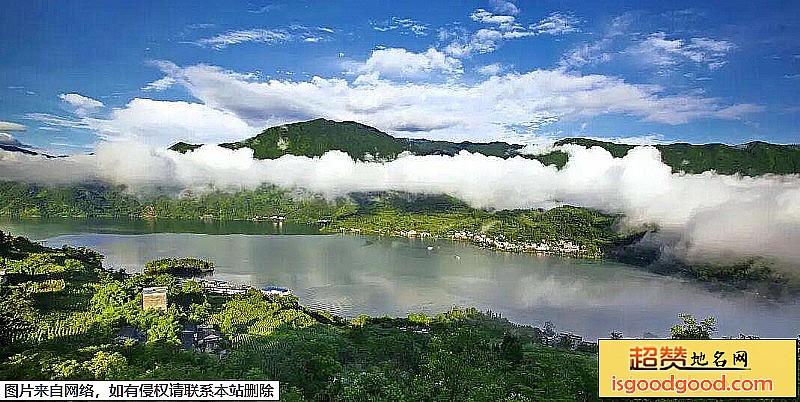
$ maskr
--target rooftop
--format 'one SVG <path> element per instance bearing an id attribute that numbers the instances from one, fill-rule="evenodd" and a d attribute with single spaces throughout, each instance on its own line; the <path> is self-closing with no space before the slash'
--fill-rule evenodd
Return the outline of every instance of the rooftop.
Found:
<path id="1" fill-rule="evenodd" d="M 143 295 L 167 293 L 168 289 L 167 287 L 144 287 L 142 291 Z"/>

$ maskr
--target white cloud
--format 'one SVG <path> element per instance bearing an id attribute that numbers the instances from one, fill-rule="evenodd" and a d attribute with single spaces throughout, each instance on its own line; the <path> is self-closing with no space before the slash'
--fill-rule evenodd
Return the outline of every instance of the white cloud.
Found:
<path id="1" fill-rule="evenodd" d="M 476 9 L 470 16 L 473 21 L 480 22 L 486 24 L 492 24 L 497 25 L 503 30 L 509 30 L 515 27 L 516 19 L 513 15 L 502 15 L 494 14 L 484 9 Z"/>
<path id="2" fill-rule="evenodd" d="M 499 63 L 494 63 L 482 66 L 476 69 L 477 72 L 483 75 L 489 76 L 493 76 L 498 75 L 505 70 L 506 70 L 506 66 L 504 64 L 497 62 Z"/>
<path id="3" fill-rule="evenodd" d="M 526 26 L 519 23 L 514 15 L 495 14 L 479 7 L 470 16 L 471 20 L 490 26 L 490 28 L 483 28 L 469 35 L 464 34 L 460 35 L 456 32 L 440 31 L 440 41 L 455 37 L 445 48 L 446 52 L 456 57 L 464 57 L 474 53 L 487 53 L 495 51 L 504 40 L 517 39 L 546 34 L 557 35 L 579 31 L 577 27 L 580 21 L 571 14 L 554 13 L 537 23 Z"/>
<path id="4" fill-rule="evenodd" d="M 504 0 L 490 0 L 490 4 L 491 4 L 495 12 L 510 15 L 515 15 L 519 14 L 519 10 L 513 2 Z"/>
<path id="5" fill-rule="evenodd" d="M 44 113 L 30 113 L 26 115 L 26 119 L 32 120 L 43 124 L 47 127 L 55 129 L 64 128 L 89 129 L 90 127 L 83 118 L 79 119 L 75 119 Z"/>
<path id="6" fill-rule="evenodd" d="M 445 52 L 455 57 L 465 57 L 475 53 L 483 54 L 495 51 L 499 46 L 503 39 L 503 34 L 497 30 L 491 29 L 480 29 L 471 35 L 465 38 L 456 39 L 445 47 Z"/>
<path id="7" fill-rule="evenodd" d="M 354 67 L 355 72 L 368 75 L 374 73 L 381 77 L 400 78 L 424 78 L 435 74 L 456 75 L 463 73 L 462 65 L 460 61 L 433 48 L 429 48 L 426 52 L 414 53 L 402 48 L 388 48 L 373 51 L 370 57 L 363 63 L 357 63 Z"/>
<path id="8" fill-rule="evenodd" d="M 634 145 L 638 146 L 662 144 L 666 143 L 663 135 L 657 134 L 648 134 L 644 135 L 637 136 L 611 137 L 587 137 L 589 138 L 602 141 L 607 141 L 622 144 Z"/>
<path id="9" fill-rule="evenodd" d="M 578 18 L 571 14 L 557 13 L 551 13 L 548 17 L 529 27 L 529 30 L 534 32 L 537 34 L 543 34 L 558 35 L 568 33 L 578 32 L 579 30 L 577 26 L 581 22 Z"/>
<path id="10" fill-rule="evenodd" d="M 577 205 L 625 215 L 628 224 L 656 223 L 663 233 L 679 236 L 673 245 L 681 257 L 691 260 L 703 256 L 768 257 L 777 258 L 789 267 L 800 268 L 800 193 L 800 179 L 797 175 L 756 177 L 724 176 L 708 173 L 693 175 L 671 173 L 671 168 L 661 162 L 659 152 L 653 147 L 637 147 L 622 158 L 614 158 L 602 148 L 562 147 L 572 156 L 561 171 L 521 157 L 504 159 L 463 152 L 455 156 L 406 156 L 387 163 L 356 162 L 342 152 L 331 151 L 318 158 L 287 156 L 272 160 L 254 160 L 251 149 L 230 150 L 208 145 L 186 155 L 133 143 L 107 143 L 99 146 L 95 155 L 80 155 L 50 160 L 0 151 L 0 169 L 7 179 L 59 184 L 93 180 L 122 184 L 135 191 L 157 187 L 176 190 L 213 188 L 235 190 L 268 183 L 290 189 L 299 188 L 333 197 L 355 192 L 396 190 L 417 193 L 448 194 L 464 200 L 474 207 L 503 209 L 549 207 L 561 204 Z"/>
<path id="11" fill-rule="evenodd" d="M 58 97 L 70 107 L 72 112 L 79 116 L 87 116 L 97 111 L 105 105 L 102 102 L 76 93 L 62 94 Z"/>
<path id="12" fill-rule="evenodd" d="M 25 115 L 26 119 L 35 121 L 43 124 L 48 127 L 56 129 L 65 128 L 90 129 L 89 125 L 85 122 L 85 118 L 77 119 L 78 120 L 54 115 L 47 113 L 29 113 Z"/>
<path id="13" fill-rule="evenodd" d="M 159 101 L 148 99 L 135 98 L 123 108 L 114 109 L 108 119 L 85 119 L 84 123 L 108 140 L 137 141 L 155 146 L 168 146 L 178 141 L 194 143 L 220 142 L 238 140 L 254 135 L 259 130 L 248 125 L 232 113 L 217 109 L 201 104 L 178 101 Z"/>
<path id="14" fill-rule="evenodd" d="M 17 123 L 2 121 L 0 121 L 0 131 L 24 131 L 26 130 L 26 126 Z"/>
<path id="15" fill-rule="evenodd" d="M 728 62 L 722 60 L 735 45 L 727 41 L 707 38 L 692 38 L 687 41 L 682 39 L 669 39 L 665 32 L 656 32 L 651 34 L 644 40 L 629 50 L 642 60 L 660 67 L 668 67 L 688 61 L 705 65 L 712 70 L 720 68 Z"/>
<path id="16" fill-rule="evenodd" d="M 25 116 L 49 127 L 88 128 L 109 139 L 134 139 L 156 145 L 168 145 L 177 141 L 215 143 L 246 138 L 268 126 L 317 118 L 359 121 L 398 136 L 436 139 L 484 141 L 524 134 L 536 134 L 541 126 L 560 120 L 583 119 L 601 115 L 616 114 L 664 124 L 682 124 L 699 119 L 738 119 L 761 110 L 760 106 L 749 104 L 729 104 L 702 94 L 664 95 L 658 86 L 630 84 L 621 79 L 600 75 L 577 75 L 558 70 L 541 70 L 490 77 L 470 84 L 460 83 L 450 80 L 442 82 L 397 82 L 381 78 L 378 74 L 410 75 L 430 71 L 459 71 L 453 61 L 434 49 L 418 54 L 396 49 L 385 49 L 375 55 L 394 55 L 399 57 L 374 58 L 369 71 L 375 71 L 351 81 L 345 79 L 314 77 L 304 82 L 289 79 L 261 81 L 255 75 L 238 73 L 207 65 L 180 67 L 168 62 L 155 62 L 167 76 L 188 90 L 198 103 L 156 100 L 136 98 L 123 107 L 114 109 L 104 119 L 84 115 L 74 119 L 39 113 Z"/>
<path id="17" fill-rule="evenodd" d="M 377 23 L 370 22 L 374 30 L 382 32 L 394 31 L 398 31 L 402 33 L 411 33 L 417 36 L 426 36 L 429 29 L 429 25 L 409 18 L 404 18 L 392 17 L 385 21 Z"/>
<path id="18" fill-rule="evenodd" d="M 300 25 L 291 25 L 290 27 L 277 29 L 253 29 L 229 31 L 210 38 L 205 38 L 197 40 L 195 44 L 206 47 L 211 47 L 217 50 L 222 50 L 229 46 L 251 42 L 272 45 L 290 42 L 318 42 L 324 40 L 335 31 L 327 27 L 310 28 Z"/>
<path id="19" fill-rule="evenodd" d="M 144 91 L 162 91 L 167 89 L 171 87 L 176 83 L 175 79 L 169 76 L 165 76 L 165 77 L 149 83 L 140 89 Z"/>
<path id="20" fill-rule="evenodd" d="M 289 33 L 284 30 L 262 29 L 251 29 L 247 30 L 230 31 L 210 38 L 199 39 L 196 43 L 202 46 L 209 46 L 219 50 L 232 45 L 248 42 L 252 42 L 270 44 L 275 44 L 289 41 L 292 37 Z"/>
<path id="21" fill-rule="evenodd" d="M 533 132 L 544 122 L 612 114 L 633 116 L 642 120 L 668 124 L 681 124 L 701 118 L 735 119 L 760 110 L 758 106 L 747 104 L 728 105 L 718 99 L 704 97 L 700 94 L 678 95 L 661 95 L 659 87 L 630 84 L 620 79 L 599 75 L 575 75 L 556 70 L 543 70 L 494 76 L 469 85 L 452 82 L 395 82 L 365 75 L 349 83 L 346 79 L 314 77 L 307 81 L 280 80 L 256 81 L 252 76 L 205 65 L 182 67 L 162 62 L 163 70 L 191 93 L 202 104 L 136 99 L 124 108 L 115 110 L 106 123 L 98 119 L 66 123 L 86 125 L 144 136 L 152 129 L 165 142 L 206 134 L 192 134 L 196 124 L 209 124 L 218 120 L 219 127 L 200 130 L 230 139 L 241 138 L 245 132 L 270 125 L 322 117 L 337 120 L 360 121 L 396 135 L 461 140 L 490 140 L 524 131 Z"/>
<path id="22" fill-rule="evenodd" d="M 254 10 L 248 10 L 249 13 L 260 14 L 267 13 L 276 9 L 280 8 L 280 5 L 276 4 L 268 4 L 266 5 L 258 8 Z"/>
<path id="23" fill-rule="evenodd" d="M 560 68 L 565 69 L 573 69 L 581 67 L 585 65 L 592 65 L 610 61 L 613 57 L 610 49 L 616 40 L 622 37 L 625 37 L 630 26 L 636 19 L 635 15 L 631 13 L 628 13 L 615 17 L 604 30 L 602 37 L 595 41 L 581 44 L 564 54 L 559 63 Z"/>
<path id="24" fill-rule="evenodd" d="M 0 132 L 0 145 L 7 145 L 16 146 L 20 147 L 25 145 L 22 143 L 16 138 L 12 135 L 8 133 L 4 132 Z"/>
<path id="25" fill-rule="evenodd" d="M 728 41 L 702 37 L 693 37 L 686 39 L 672 37 L 663 31 L 655 32 L 645 36 L 630 26 L 639 19 L 634 13 L 626 13 L 614 19 L 605 30 L 603 36 L 598 40 L 581 44 L 563 55 L 559 63 L 562 69 L 575 69 L 588 65 L 594 65 L 615 60 L 658 69 L 660 73 L 665 73 L 685 64 L 701 65 L 712 71 L 720 68 L 729 63 L 725 59 L 729 52 L 735 48 L 734 44 Z"/>

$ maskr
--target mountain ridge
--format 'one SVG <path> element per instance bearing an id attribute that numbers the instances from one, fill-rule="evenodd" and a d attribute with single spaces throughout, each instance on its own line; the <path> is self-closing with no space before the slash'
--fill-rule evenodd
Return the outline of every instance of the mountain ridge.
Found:
<path id="1" fill-rule="evenodd" d="M 405 151 L 418 155 L 454 155 L 463 150 L 484 155 L 505 158 L 517 156 L 538 160 L 546 165 L 554 165 L 560 169 L 567 163 L 568 155 L 557 148 L 547 153 L 536 155 L 522 154 L 523 145 L 497 141 L 484 143 L 464 141 L 458 143 L 449 141 L 394 137 L 373 127 L 351 121 L 338 122 L 324 119 L 317 119 L 308 121 L 269 127 L 257 135 L 240 141 L 218 144 L 229 149 L 252 148 L 256 159 L 273 159 L 287 154 L 314 157 L 331 150 L 341 150 L 356 160 L 368 161 L 373 160 L 384 161 L 393 159 Z M 671 167 L 674 172 L 697 173 L 713 170 L 721 174 L 739 174 L 749 176 L 768 174 L 791 174 L 800 173 L 800 146 L 771 144 L 761 141 L 753 141 L 739 145 L 674 143 L 652 145 L 661 152 L 663 162 Z M 622 157 L 636 145 L 624 144 L 579 137 L 569 137 L 554 142 L 555 147 L 571 144 L 589 147 L 598 146 L 608 151 L 615 157 Z M 168 148 L 183 153 L 192 151 L 202 145 L 179 142 Z"/>

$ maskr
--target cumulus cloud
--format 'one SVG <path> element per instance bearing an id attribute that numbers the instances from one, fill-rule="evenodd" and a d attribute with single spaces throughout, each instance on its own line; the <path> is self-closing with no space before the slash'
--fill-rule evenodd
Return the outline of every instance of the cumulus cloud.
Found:
<path id="1" fill-rule="evenodd" d="M 25 145 L 12 135 L 8 133 L 4 132 L 0 132 L 0 145 L 7 145 L 20 147 L 24 147 Z"/>
<path id="2" fill-rule="evenodd" d="M 354 161 L 341 151 L 331 151 L 318 158 L 286 156 L 273 160 L 255 160 L 251 149 L 230 150 L 214 146 L 206 146 L 185 155 L 139 144 L 107 143 L 98 147 L 95 155 L 82 155 L 51 160 L 0 151 L 0 170 L 7 179 L 62 184 L 94 180 L 126 185 L 135 190 L 157 187 L 179 190 L 212 187 L 233 190 L 269 183 L 286 188 L 298 188 L 332 197 L 343 196 L 353 192 L 397 190 L 418 193 L 449 194 L 480 208 L 547 208 L 562 204 L 577 205 L 625 215 L 628 224 L 656 223 L 664 232 L 677 235 L 687 259 L 703 255 L 768 256 L 796 266 L 800 258 L 800 218 L 800 179 L 797 175 L 755 177 L 723 176 L 709 172 L 702 174 L 672 174 L 669 166 L 662 164 L 658 150 L 651 147 L 637 147 L 622 158 L 614 158 L 604 149 L 564 146 L 571 158 L 562 170 L 520 157 L 504 159 L 463 152 L 455 156 L 404 156 L 390 162 L 378 163 Z"/>
<path id="3" fill-rule="evenodd" d="M 463 71 L 461 61 L 433 48 L 421 53 L 415 53 L 402 48 L 387 48 L 374 50 L 369 58 L 363 63 L 356 63 L 353 67 L 354 72 L 361 74 L 375 74 L 379 77 L 398 78 L 426 78 L 436 74 L 449 76 L 460 75 Z"/>
<path id="4" fill-rule="evenodd" d="M 107 119 L 85 119 L 84 123 L 104 138 L 110 140 L 138 141 L 155 146 L 168 146 L 179 140 L 187 142 L 217 142 L 237 140 L 254 135 L 259 130 L 250 126 L 232 113 L 210 107 L 202 104 L 179 101 L 158 101 L 149 99 L 135 98 L 124 107 L 115 109 Z"/>
<path id="5" fill-rule="evenodd" d="M 540 35 L 559 35 L 579 31 L 578 26 L 580 20 L 571 14 L 565 13 L 554 13 L 534 24 L 524 25 L 513 15 L 498 14 L 479 8 L 474 11 L 469 17 L 474 21 L 489 26 L 489 28 L 482 28 L 471 34 L 456 31 L 452 32 L 444 31 L 440 32 L 440 40 L 455 38 L 445 47 L 445 51 L 456 57 L 466 57 L 473 53 L 487 53 L 495 51 L 504 40 L 516 39 Z"/>
<path id="6" fill-rule="evenodd" d="M 490 76 L 494 76 L 498 75 L 508 68 L 504 64 L 500 63 L 493 63 L 491 64 L 485 65 L 477 68 L 476 71 L 482 75 Z"/>
<path id="7" fill-rule="evenodd" d="M 100 101 L 75 93 L 71 93 L 63 94 L 63 93 L 58 96 L 71 110 L 74 113 L 79 116 L 86 116 L 94 113 L 105 106 L 101 101 Z"/>
<path id="8" fill-rule="evenodd" d="M 588 117 L 609 114 L 629 115 L 648 121 L 669 124 L 681 124 L 701 118 L 734 119 L 760 110 L 758 106 L 747 104 L 728 105 L 718 99 L 692 95 L 663 95 L 659 87 L 634 85 L 617 78 L 600 75 L 576 75 L 557 70 L 537 70 L 521 74 L 511 73 L 501 76 L 493 76 L 469 85 L 451 82 L 433 83 L 419 82 L 401 83 L 380 79 L 364 79 L 351 82 L 344 79 L 315 77 L 307 81 L 278 80 L 258 81 L 249 76 L 206 65 L 179 67 L 169 63 L 162 63 L 166 74 L 172 77 L 206 107 L 220 112 L 219 116 L 234 116 L 250 127 L 258 127 L 321 117 L 336 120 L 358 121 L 401 136 L 415 135 L 438 139 L 459 139 L 490 140 L 512 133 L 509 127 L 525 126 L 533 122 Z M 163 101 L 157 104 L 168 108 L 170 102 Z M 169 127 L 169 118 L 161 124 Z"/>
<path id="9" fill-rule="evenodd" d="M 0 131 L 24 131 L 26 130 L 26 126 L 17 123 L 2 121 L 0 121 Z"/>
<path id="10" fill-rule="evenodd" d="M 519 134 L 535 134 L 544 125 L 561 120 L 582 119 L 611 114 L 630 116 L 646 121 L 676 125 L 700 119 L 738 119 L 761 110 L 761 106 L 750 104 L 728 104 L 717 98 L 705 97 L 700 93 L 678 95 L 666 94 L 658 86 L 630 84 L 621 79 L 602 75 L 578 75 L 559 70 L 539 70 L 488 77 L 468 84 L 452 80 L 428 82 L 406 82 L 383 78 L 384 73 L 396 77 L 411 76 L 429 71 L 459 71 L 460 65 L 434 49 L 419 54 L 402 50 L 384 49 L 375 52 L 369 68 L 365 62 L 361 68 L 381 73 L 362 74 L 354 80 L 314 77 L 306 81 L 284 80 L 260 80 L 257 74 L 239 73 L 208 65 L 181 67 L 166 61 L 153 62 L 176 84 L 184 87 L 197 101 L 191 102 L 134 98 L 127 105 L 110 110 L 101 117 L 82 112 L 70 117 L 39 113 L 27 114 L 27 118 L 53 128 L 65 127 L 95 130 L 104 139 L 136 139 L 155 145 L 168 145 L 177 141 L 214 143 L 238 140 L 256 133 L 265 127 L 317 118 L 358 121 L 397 136 L 435 139 L 488 141 Z"/>

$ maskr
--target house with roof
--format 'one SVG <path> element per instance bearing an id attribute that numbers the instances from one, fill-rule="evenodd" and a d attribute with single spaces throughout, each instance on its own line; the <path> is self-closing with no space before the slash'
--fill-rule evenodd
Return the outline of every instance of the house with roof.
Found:
<path id="1" fill-rule="evenodd" d="M 163 311 L 167 311 L 167 293 L 168 287 L 145 287 L 142 291 L 142 309 L 146 310 L 150 308 L 159 309 Z"/>

